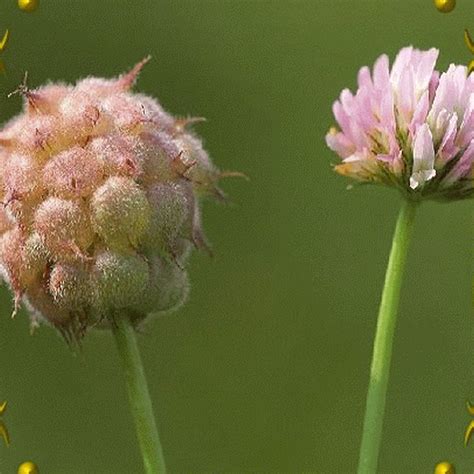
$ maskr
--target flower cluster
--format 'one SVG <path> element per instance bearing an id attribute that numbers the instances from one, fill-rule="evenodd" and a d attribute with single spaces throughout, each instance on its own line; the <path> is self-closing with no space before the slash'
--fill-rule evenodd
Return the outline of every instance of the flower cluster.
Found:
<path id="1" fill-rule="evenodd" d="M 200 222 L 199 195 L 220 193 L 215 183 L 221 175 L 210 161 L 199 139 L 185 128 L 192 119 L 177 119 L 167 114 L 155 99 L 129 91 L 146 59 L 134 67 L 130 72 L 112 80 L 89 77 L 74 85 L 50 84 L 31 91 L 24 83 L 19 89 L 24 97 L 24 111 L 4 126 L 0 133 L 0 189 L 3 206 L 0 212 L 0 263 L 4 276 L 15 294 L 15 310 L 23 300 L 31 311 L 33 324 L 43 320 L 54 326 L 67 338 L 80 338 L 89 327 L 106 325 L 119 312 L 136 321 L 143 320 L 147 314 L 174 309 L 184 301 L 188 292 L 188 279 L 184 266 L 192 245 L 202 247 L 206 245 Z"/>
<path id="2" fill-rule="evenodd" d="M 461 199 L 474 195 L 473 176 L 474 144 L 474 75 L 468 75 L 466 66 L 450 65 L 447 71 L 441 74 L 434 69 L 439 50 L 420 51 L 408 46 L 399 52 L 391 69 L 386 55 L 380 56 L 374 65 L 372 76 L 367 66 L 360 69 L 358 76 L 358 89 L 355 95 L 345 88 L 333 106 L 333 112 L 341 130 L 332 127 L 326 137 L 327 145 L 342 158 L 342 162 L 334 167 L 337 172 L 364 182 L 381 183 L 397 187 L 408 199 Z"/>

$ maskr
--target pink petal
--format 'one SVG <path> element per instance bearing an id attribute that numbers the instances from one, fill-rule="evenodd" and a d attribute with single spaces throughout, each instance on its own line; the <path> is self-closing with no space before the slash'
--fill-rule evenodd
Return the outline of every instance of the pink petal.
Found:
<path id="1" fill-rule="evenodd" d="M 414 189 L 428 181 L 434 177 L 436 173 L 434 169 L 434 149 L 431 131 L 426 123 L 419 127 L 414 140 L 413 147 L 413 167 L 412 174 L 410 178 L 410 187 Z"/>
<path id="2" fill-rule="evenodd" d="M 450 185 L 469 174 L 472 168 L 474 157 L 474 140 L 472 140 L 467 148 L 459 160 L 454 167 L 447 176 L 443 179 L 443 184 Z"/>

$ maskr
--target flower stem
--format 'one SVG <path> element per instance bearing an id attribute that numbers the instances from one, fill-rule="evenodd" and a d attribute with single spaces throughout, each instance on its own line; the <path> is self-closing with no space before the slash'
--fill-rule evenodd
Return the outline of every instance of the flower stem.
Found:
<path id="1" fill-rule="evenodd" d="M 410 238 L 412 233 L 417 202 L 405 200 L 400 210 L 395 229 L 385 279 L 379 311 L 371 365 L 370 376 L 359 461 L 358 474 L 372 474 L 376 472 L 382 433 L 386 397 L 389 375 L 393 340 L 404 267 L 406 262 Z"/>
<path id="2" fill-rule="evenodd" d="M 113 330 L 117 347 L 124 371 L 130 405 L 135 424 L 136 431 L 142 455 L 146 474 L 162 474 L 166 472 L 163 454 L 155 421 L 152 405 L 136 338 L 135 331 L 127 315 L 121 315 L 116 318 Z"/>

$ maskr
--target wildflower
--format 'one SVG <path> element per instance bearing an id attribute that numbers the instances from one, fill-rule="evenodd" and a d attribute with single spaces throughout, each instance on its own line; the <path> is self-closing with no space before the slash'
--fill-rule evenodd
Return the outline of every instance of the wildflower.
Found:
<path id="1" fill-rule="evenodd" d="M 173 118 L 152 98 L 129 91 L 146 59 L 134 67 L 130 72 L 112 80 L 89 77 L 74 85 L 50 84 L 31 91 L 24 82 L 18 90 L 24 97 L 24 111 L 4 126 L 0 133 L 0 192 L 3 207 L 0 211 L 0 263 L 3 275 L 15 294 L 15 309 L 23 301 L 31 311 L 33 324 L 44 321 L 54 326 L 67 338 L 79 338 L 90 326 L 107 326 L 111 317 L 118 312 L 127 314 L 132 321 L 141 321 L 150 313 L 175 309 L 186 299 L 189 287 L 185 265 L 192 245 L 205 246 L 205 238 L 201 228 L 199 196 L 220 194 L 216 184 L 220 174 L 212 164 L 199 139 L 186 128 L 187 120 Z"/>
<path id="2" fill-rule="evenodd" d="M 326 137 L 327 145 L 342 158 L 342 163 L 335 165 L 336 172 L 362 182 L 377 183 L 396 187 L 405 197 L 416 201 L 424 199 L 447 200 L 467 198 L 473 196 L 474 124 L 474 75 L 468 75 L 466 66 L 450 65 L 447 71 L 441 74 L 434 69 L 439 50 L 420 51 L 411 47 L 405 47 L 399 52 L 391 69 L 386 54 L 378 58 L 371 74 L 367 66 L 360 69 L 358 76 L 358 89 L 355 95 L 345 88 L 333 106 L 333 112 L 341 130 L 332 127 Z"/>

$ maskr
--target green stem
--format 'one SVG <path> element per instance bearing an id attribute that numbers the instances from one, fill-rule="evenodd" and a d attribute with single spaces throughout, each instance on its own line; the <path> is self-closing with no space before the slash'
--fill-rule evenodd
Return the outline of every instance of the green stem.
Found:
<path id="1" fill-rule="evenodd" d="M 382 433 L 386 396 L 389 376 L 393 340 L 404 267 L 406 263 L 409 243 L 412 232 L 417 203 L 407 200 L 403 204 L 398 217 L 395 230 L 385 278 L 384 286 L 380 305 L 373 351 L 363 430 L 358 469 L 358 474 L 372 474 L 376 472 Z"/>
<path id="2" fill-rule="evenodd" d="M 113 330 L 117 347 L 121 360 L 127 387 L 129 401 L 135 425 L 137 435 L 143 459 L 146 474 L 162 474 L 166 471 L 165 464 L 148 388 L 138 347 L 134 328 L 127 316 L 123 314 L 116 318 L 116 324 Z"/>

